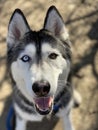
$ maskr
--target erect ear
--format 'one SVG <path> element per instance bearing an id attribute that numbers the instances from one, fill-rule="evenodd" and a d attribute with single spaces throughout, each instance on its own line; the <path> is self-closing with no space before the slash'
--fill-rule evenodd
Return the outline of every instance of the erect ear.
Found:
<path id="1" fill-rule="evenodd" d="M 61 16 L 55 6 L 51 6 L 48 10 L 46 16 L 44 24 L 44 29 L 45 29 L 51 32 L 56 36 L 63 38 L 64 40 L 68 39 L 68 33 L 66 27 L 65 29 L 65 25 L 63 20 Z"/>
<path id="2" fill-rule="evenodd" d="M 12 15 L 9 23 L 8 30 L 7 42 L 8 46 L 9 47 L 16 43 L 16 42 L 24 36 L 24 34 L 30 30 L 29 26 L 24 15 L 20 9 L 16 9 Z"/>

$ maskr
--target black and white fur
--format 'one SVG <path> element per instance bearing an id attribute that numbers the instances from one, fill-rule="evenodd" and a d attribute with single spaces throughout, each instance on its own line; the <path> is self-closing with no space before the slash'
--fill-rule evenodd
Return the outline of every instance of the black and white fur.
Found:
<path id="1" fill-rule="evenodd" d="M 50 115 L 54 114 L 62 118 L 64 123 L 64 130 L 73 130 L 73 128 L 70 117 L 71 108 L 73 107 L 73 90 L 71 86 L 67 83 L 69 72 L 70 74 L 71 62 L 71 56 L 70 43 L 67 30 L 66 29 L 63 21 L 62 18 L 57 10 L 54 6 L 51 6 L 48 11 L 45 20 L 43 29 L 39 31 L 32 31 L 29 26 L 21 10 L 20 9 L 16 9 L 13 14 L 10 20 L 8 30 L 7 42 L 8 50 L 7 54 L 8 68 L 9 68 L 13 83 L 14 83 L 13 90 L 13 104 L 16 116 L 15 130 L 26 130 L 26 125 L 27 121 L 41 121 L 44 116 Z M 60 106 L 58 110 L 56 112 L 54 109 L 55 104 L 56 106 Z"/>

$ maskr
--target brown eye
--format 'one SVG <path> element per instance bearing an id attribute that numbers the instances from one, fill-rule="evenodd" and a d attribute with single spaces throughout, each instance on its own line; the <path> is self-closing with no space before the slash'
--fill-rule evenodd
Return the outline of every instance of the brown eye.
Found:
<path id="1" fill-rule="evenodd" d="M 58 54 L 55 53 L 51 53 L 48 57 L 51 59 L 56 59 L 58 55 Z"/>

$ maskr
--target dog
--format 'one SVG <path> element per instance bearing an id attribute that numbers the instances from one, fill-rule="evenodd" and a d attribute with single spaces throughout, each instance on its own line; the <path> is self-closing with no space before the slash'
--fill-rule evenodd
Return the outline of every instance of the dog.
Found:
<path id="1" fill-rule="evenodd" d="M 13 13 L 10 20 L 8 28 L 7 43 L 7 58 L 8 66 L 13 84 L 13 105 L 15 112 L 15 130 L 26 130 L 27 121 L 41 121 L 45 117 L 54 115 L 62 118 L 64 125 L 64 130 L 72 130 L 74 129 L 70 119 L 71 110 L 74 105 L 73 88 L 69 80 L 71 68 L 71 43 L 69 39 L 69 35 L 62 18 L 55 6 L 51 6 L 48 10 L 46 16 L 43 28 L 38 31 L 32 31 L 23 13 L 20 9 L 16 9 Z"/>

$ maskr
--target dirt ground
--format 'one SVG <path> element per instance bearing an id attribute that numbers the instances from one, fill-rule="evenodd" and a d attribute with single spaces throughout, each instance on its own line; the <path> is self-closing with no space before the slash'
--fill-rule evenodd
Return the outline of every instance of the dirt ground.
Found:
<path id="1" fill-rule="evenodd" d="M 6 130 L 5 125 L 7 112 L 11 103 L 11 98 L 12 90 L 9 78 L 6 69 L 6 39 L 8 22 L 12 13 L 16 8 L 20 8 L 24 13 L 27 18 L 30 25 L 33 30 L 37 30 L 41 28 L 43 25 L 44 18 L 47 10 L 50 5 L 54 5 L 58 8 L 64 19 L 66 26 L 68 29 L 70 34 L 70 38 L 72 42 L 72 49 L 73 53 L 72 56 L 73 56 L 72 60 L 73 64 L 72 66 L 73 74 L 72 79 L 73 83 L 76 88 L 80 93 L 82 97 L 82 102 L 80 107 L 76 109 L 73 109 L 72 113 L 72 117 L 73 123 L 75 127 L 75 130 L 98 130 L 98 0 L 15 0 L 0 0 L 0 130 Z M 41 130 L 62 130 L 62 125 L 61 121 L 56 118 L 52 119 L 49 119 L 43 120 L 42 124 L 38 123 L 28 124 L 28 130 L 36 130 L 34 129 Z"/>

